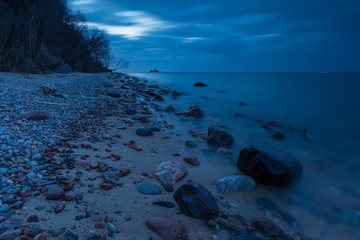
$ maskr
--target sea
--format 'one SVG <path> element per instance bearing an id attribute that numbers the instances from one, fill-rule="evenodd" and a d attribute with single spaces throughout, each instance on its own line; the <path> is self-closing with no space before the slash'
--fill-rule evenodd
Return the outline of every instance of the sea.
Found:
<path id="1" fill-rule="evenodd" d="M 292 208 L 300 208 L 312 215 L 313 232 L 317 231 L 318 226 L 324 225 L 324 233 L 316 233 L 317 236 L 322 236 L 326 239 L 360 239 L 360 73 L 186 73 L 161 72 L 157 73 L 129 73 L 134 76 L 147 79 L 163 87 L 167 87 L 185 94 L 177 99 L 173 99 L 168 103 L 174 105 L 179 112 L 184 111 L 190 106 L 198 105 L 204 112 L 206 117 L 202 120 L 196 121 L 183 121 L 174 116 L 171 120 L 178 126 L 177 131 L 184 135 L 190 128 L 206 134 L 209 125 L 224 125 L 235 138 L 232 154 L 229 158 L 217 164 L 235 164 L 240 150 L 244 147 L 250 145 L 257 145 L 271 147 L 287 152 L 296 157 L 301 163 L 303 167 L 302 176 L 298 183 L 285 191 L 268 190 L 277 203 L 287 208 L 290 213 Z M 276 123 L 276 129 L 285 135 L 284 139 L 279 140 L 272 137 L 273 131 L 263 127 L 270 122 Z M 207 83 L 208 87 L 193 87 L 194 82 L 200 82 Z M 326 233 L 326 226 L 331 229 L 332 236 Z"/>

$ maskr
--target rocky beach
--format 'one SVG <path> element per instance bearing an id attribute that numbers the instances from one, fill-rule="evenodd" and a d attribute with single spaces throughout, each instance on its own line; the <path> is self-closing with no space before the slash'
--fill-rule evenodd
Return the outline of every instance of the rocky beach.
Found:
<path id="1" fill-rule="evenodd" d="M 141 78 L 119 73 L 86 74 L 82 73 L 34 75 L 9 73 L 0 73 L 0 240 L 29 239 L 67 239 L 71 240 L 84 239 L 155 239 L 175 240 L 180 239 L 248 240 L 257 239 L 339 239 L 339 232 L 347 239 L 356 239 L 360 222 L 360 212 L 345 212 L 344 222 L 322 222 L 318 227 L 310 226 L 317 223 L 306 209 L 298 208 L 292 202 L 282 206 L 262 194 L 267 191 L 285 192 L 298 182 L 304 170 L 300 159 L 276 149 L 250 145 L 241 149 L 234 149 L 232 131 L 218 123 L 208 128 L 208 132 L 198 132 L 195 127 L 184 134 L 177 131 L 182 121 L 195 122 L 207 116 L 198 105 L 190 106 L 186 109 L 178 109 L 173 103 L 187 97 L 183 93 Z M 276 122 L 262 123 L 262 128 L 278 129 Z M 272 137 L 275 141 L 283 138 L 282 132 L 275 131 Z M 232 164 L 219 164 L 222 159 L 231 159 Z M 194 83 L 194 87 L 206 87 L 206 83 Z"/>

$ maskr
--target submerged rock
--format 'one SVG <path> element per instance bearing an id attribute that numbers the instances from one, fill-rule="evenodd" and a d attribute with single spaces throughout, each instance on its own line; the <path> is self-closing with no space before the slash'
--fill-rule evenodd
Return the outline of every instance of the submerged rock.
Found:
<path id="1" fill-rule="evenodd" d="M 173 191 L 173 185 L 184 177 L 187 173 L 187 171 L 185 167 L 182 163 L 175 161 L 167 161 L 160 164 L 159 164 L 156 170 L 155 174 L 157 178 L 164 187 L 165 190 L 169 192 Z"/>
<path id="2" fill-rule="evenodd" d="M 194 83 L 193 86 L 198 87 L 207 87 L 208 85 L 204 83 L 199 81 L 199 82 Z"/>
<path id="3" fill-rule="evenodd" d="M 241 175 L 237 175 L 239 176 L 227 176 L 221 179 L 217 182 L 217 189 L 221 192 L 234 192 L 254 189 L 256 187 L 256 183 L 252 177 Z"/>
<path id="4" fill-rule="evenodd" d="M 204 117 L 204 113 L 199 107 L 195 106 L 196 107 L 191 108 L 185 112 L 185 116 L 189 117 L 200 118 Z"/>
<path id="5" fill-rule="evenodd" d="M 221 126 L 210 126 L 208 129 L 208 133 L 207 140 L 209 144 L 215 144 L 221 146 L 228 147 L 232 145 L 234 141 L 234 139 L 232 135 L 226 131 L 225 127 Z"/>
<path id="6" fill-rule="evenodd" d="M 250 146 L 241 150 L 237 163 L 238 169 L 245 174 L 254 178 L 256 182 L 264 185 L 268 185 L 276 187 L 286 187 L 292 184 L 296 180 L 298 179 L 301 174 L 302 170 L 302 165 L 296 158 L 289 154 L 275 149 L 260 147 Z"/>
<path id="7" fill-rule="evenodd" d="M 174 194 L 174 198 L 180 209 L 187 216 L 199 219 L 207 220 L 218 216 L 219 210 L 217 203 L 213 195 L 203 186 L 199 184 L 192 183 L 188 183 L 181 186 Z"/>
<path id="8" fill-rule="evenodd" d="M 147 228 L 155 233 L 161 238 L 164 240 L 179 240 L 185 232 L 185 228 L 184 225 L 173 219 L 169 218 L 151 217 L 153 218 L 146 219 L 145 222 Z"/>

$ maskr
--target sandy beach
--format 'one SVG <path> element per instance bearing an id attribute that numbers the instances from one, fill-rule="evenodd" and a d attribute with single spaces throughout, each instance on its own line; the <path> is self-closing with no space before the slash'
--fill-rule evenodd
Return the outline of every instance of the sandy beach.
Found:
<path id="1" fill-rule="evenodd" d="M 218 165 L 221 160 L 229 157 L 229 152 L 236 154 L 241 150 L 211 147 L 204 139 L 207 133 L 197 133 L 190 129 L 187 135 L 177 133 L 178 126 L 171 121 L 175 118 L 184 118 L 164 109 L 172 103 L 171 89 L 162 88 L 152 83 L 126 75 L 110 73 L 92 74 L 73 73 L 69 74 L 28 75 L 8 73 L 0 73 L 0 104 L 1 174 L 0 239 L 173 239 L 160 237 L 146 226 L 145 221 L 152 217 L 168 218 L 178 221 L 185 227 L 186 232 L 181 239 L 229 239 L 231 234 L 251 233 L 263 238 L 265 236 L 250 224 L 256 219 L 270 218 L 275 225 L 283 229 L 285 239 L 320 239 L 325 234 L 327 239 L 336 239 L 327 223 L 318 226 L 318 230 L 305 225 L 307 220 L 313 221 L 306 211 L 289 206 L 280 206 L 284 209 L 292 209 L 290 213 L 295 220 L 290 224 L 280 210 L 260 208 L 253 200 L 263 195 L 265 187 L 258 185 L 255 191 L 245 191 L 230 193 L 222 193 L 217 190 L 216 182 L 223 177 L 241 174 L 234 165 L 226 164 Z M 182 163 L 188 172 L 180 181 L 174 184 L 174 191 L 183 184 L 192 181 L 201 184 L 211 192 L 217 201 L 220 213 L 220 218 L 212 222 L 191 218 L 182 213 L 174 200 L 174 192 L 166 191 L 155 175 L 158 165 L 166 161 L 174 161 Z M 156 195 L 140 193 L 136 186 L 141 183 L 153 183 L 162 192 Z M 137 129 L 147 126 L 151 127 L 155 125 L 159 128 L 150 136 L 138 136 Z M 59 185 L 64 191 L 60 196 L 49 196 L 49 186 Z M 197 156 L 200 165 L 194 166 L 182 160 L 189 156 Z M 166 207 L 153 204 L 160 201 L 173 203 L 175 207 Z M 36 110 L 46 120 L 30 119 Z M 355 233 L 342 229 L 349 234 L 346 239 L 350 239 Z M 204 148 L 209 154 L 208 160 L 204 160 Z"/>

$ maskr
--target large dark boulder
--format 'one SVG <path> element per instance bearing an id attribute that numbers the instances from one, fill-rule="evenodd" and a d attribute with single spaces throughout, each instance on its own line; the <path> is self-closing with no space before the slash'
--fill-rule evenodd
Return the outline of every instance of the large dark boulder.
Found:
<path id="1" fill-rule="evenodd" d="M 216 201 L 213 195 L 203 186 L 199 184 L 192 183 L 188 183 L 181 186 L 174 194 L 174 198 L 180 209 L 184 214 L 190 217 L 206 220 L 211 219 L 218 216 L 219 209 Z"/>
<path id="2" fill-rule="evenodd" d="M 270 148 L 250 146 L 241 150 L 237 163 L 238 169 L 247 175 L 253 177 L 256 182 L 261 184 L 266 185 L 277 187 L 287 187 L 293 183 L 301 175 L 302 169 L 302 165 L 296 158 L 289 154 L 275 149 Z"/>
<path id="3" fill-rule="evenodd" d="M 226 131 L 225 127 L 221 126 L 210 126 L 208 129 L 208 133 L 207 140 L 209 144 L 213 144 L 221 146 L 228 147 L 232 145 L 234 141 L 234 137 L 229 133 Z"/>

